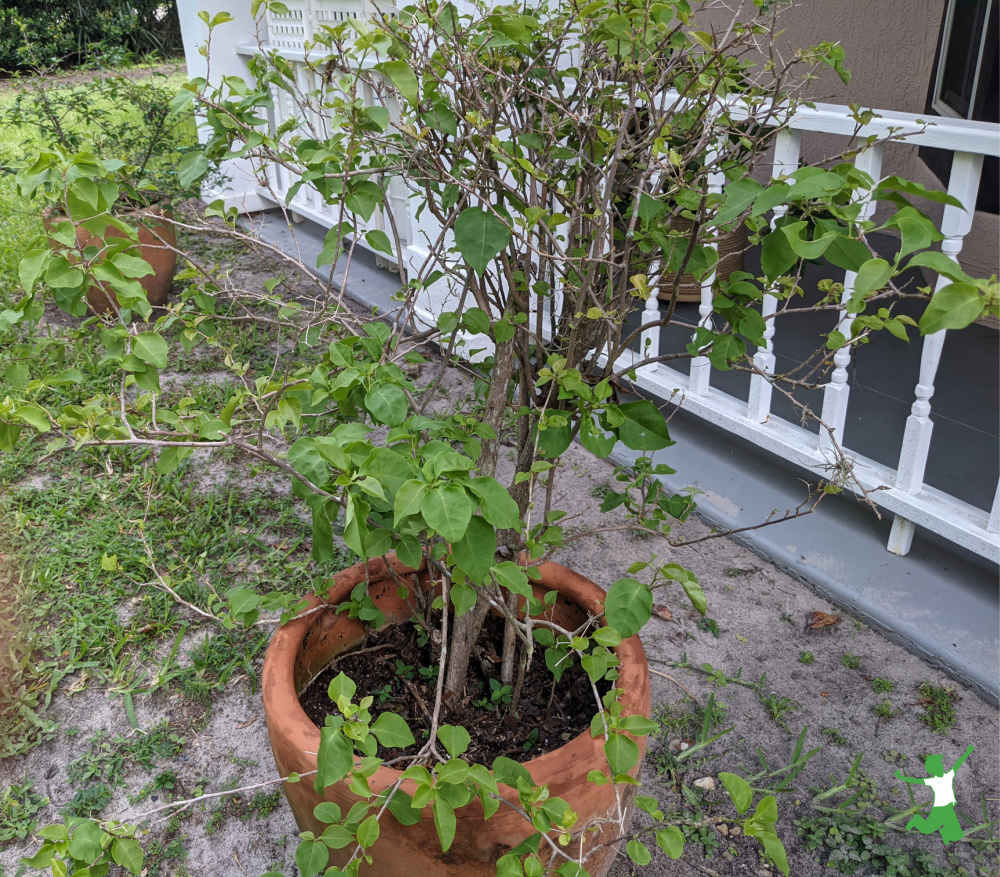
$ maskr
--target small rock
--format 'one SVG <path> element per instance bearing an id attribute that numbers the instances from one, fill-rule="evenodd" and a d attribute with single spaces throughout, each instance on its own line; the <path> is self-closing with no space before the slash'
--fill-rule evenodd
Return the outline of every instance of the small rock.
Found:
<path id="1" fill-rule="evenodd" d="M 773 877 L 772 873 L 769 869 L 765 868 L 760 868 L 756 873 L 758 877 Z"/>
<path id="2" fill-rule="evenodd" d="M 680 751 L 684 751 L 690 748 L 689 744 L 685 742 L 681 742 L 679 746 Z"/>
<path id="3" fill-rule="evenodd" d="M 695 780 L 693 784 L 695 787 L 704 791 L 714 791 L 715 787 L 715 780 L 711 777 L 705 777 Z"/>
<path id="4" fill-rule="evenodd" d="M 730 836 L 735 837 L 739 837 L 742 832 L 741 828 L 737 826 L 730 829 Z"/>
<path id="5" fill-rule="evenodd" d="M 730 833 L 729 828 L 725 823 L 721 823 L 716 825 L 717 831 L 724 836 L 728 837 Z"/>
<path id="6" fill-rule="evenodd" d="M 722 856 L 723 860 L 729 863 L 733 862 L 735 857 L 727 851 Z"/>
<path id="7" fill-rule="evenodd" d="M 672 750 L 677 750 L 680 746 L 682 741 L 678 738 L 670 740 L 668 744 L 668 748 Z"/>

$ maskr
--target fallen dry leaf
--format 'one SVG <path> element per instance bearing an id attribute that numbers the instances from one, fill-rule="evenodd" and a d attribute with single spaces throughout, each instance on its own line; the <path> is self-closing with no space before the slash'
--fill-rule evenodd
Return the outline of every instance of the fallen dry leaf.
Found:
<path id="1" fill-rule="evenodd" d="M 659 604 L 654 604 L 652 608 L 654 613 L 662 619 L 666 621 L 672 621 L 672 612 L 665 605 Z"/>
<path id="2" fill-rule="evenodd" d="M 837 625 L 842 621 L 842 617 L 838 615 L 834 615 L 818 611 L 811 611 L 807 617 L 806 631 L 814 630 Z"/>

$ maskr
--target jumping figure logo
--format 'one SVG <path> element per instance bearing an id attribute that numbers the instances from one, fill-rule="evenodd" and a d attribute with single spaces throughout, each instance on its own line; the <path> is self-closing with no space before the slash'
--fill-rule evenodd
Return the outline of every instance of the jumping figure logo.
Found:
<path id="1" fill-rule="evenodd" d="M 929 755 L 924 764 L 929 775 L 926 779 L 905 777 L 899 769 L 895 773 L 896 778 L 911 784 L 923 784 L 930 787 L 934 796 L 932 808 L 927 817 L 913 816 L 906 825 L 907 830 L 915 829 L 921 833 L 928 835 L 938 831 L 945 845 L 961 840 L 965 835 L 955 812 L 955 800 L 953 784 L 957 771 L 973 751 L 974 747 L 970 744 L 965 753 L 959 757 L 949 771 L 944 771 L 943 756 L 935 754 Z"/>

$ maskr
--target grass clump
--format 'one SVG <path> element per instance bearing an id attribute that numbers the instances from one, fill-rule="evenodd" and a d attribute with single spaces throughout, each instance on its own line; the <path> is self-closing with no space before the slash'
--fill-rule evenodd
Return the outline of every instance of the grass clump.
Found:
<path id="1" fill-rule="evenodd" d="M 880 677 L 876 677 L 870 681 L 871 686 L 876 692 L 883 693 L 888 693 L 894 691 L 894 683 L 890 680 Z"/>
<path id="2" fill-rule="evenodd" d="M 815 659 L 813 651 L 800 651 L 798 660 L 801 664 L 805 665 L 809 665 L 813 664 Z"/>
<path id="3" fill-rule="evenodd" d="M 861 660 L 860 657 L 855 655 L 848 651 L 844 653 L 841 659 L 842 665 L 848 669 L 855 670 L 859 668 L 861 664 Z"/>

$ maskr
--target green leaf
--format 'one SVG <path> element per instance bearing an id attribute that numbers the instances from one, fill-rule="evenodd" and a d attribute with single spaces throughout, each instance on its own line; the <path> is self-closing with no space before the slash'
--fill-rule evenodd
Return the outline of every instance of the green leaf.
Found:
<path id="1" fill-rule="evenodd" d="M 724 225 L 738 218 L 754 201 L 763 190 L 763 185 L 749 177 L 743 177 L 734 181 L 725 187 L 725 203 L 716 215 L 711 220 L 711 224 L 717 226 Z"/>
<path id="2" fill-rule="evenodd" d="M 84 821 L 77 825 L 73 831 L 68 846 L 68 852 L 74 858 L 86 861 L 94 861 L 100 856 L 103 848 L 102 841 L 104 834 L 97 824 L 90 821 Z"/>
<path id="3" fill-rule="evenodd" d="M 188 189 L 204 176 L 210 168 L 210 164 L 206 156 L 200 151 L 186 153 L 177 166 L 178 181 L 184 189 Z"/>
<path id="4" fill-rule="evenodd" d="M 342 813 L 341 809 L 336 803 L 324 801 L 314 807 L 313 814 L 315 818 L 321 822 L 328 824 L 339 823 L 341 819 Z"/>
<path id="5" fill-rule="evenodd" d="M 14 412 L 14 416 L 33 427 L 39 432 L 43 433 L 48 432 L 51 428 L 51 423 L 45 411 L 39 406 L 32 403 L 27 403 L 17 407 Z"/>
<path id="6" fill-rule="evenodd" d="M 666 206 L 663 202 L 650 196 L 643 191 L 639 197 L 639 201 L 637 207 L 639 215 L 643 225 L 647 225 L 655 220 L 665 212 Z"/>
<path id="7" fill-rule="evenodd" d="M 32 249 L 25 254 L 19 263 L 19 278 L 25 292 L 30 293 L 33 289 L 35 284 L 43 272 L 52 255 L 48 247 Z"/>
<path id="8" fill-rule="evenodd" d="M 143 852 L 141 846 L 136 840 L 129 838 L 120 838 L 115 840 L 112 846 L 112 857 L 115 863 L 125 868 L 138 877 L 141 871 L 143 862 Z"/>
<path id="9" fill-rule="evenodd" d="M 300 842 L 295 854 L 295 861 L 300 873 L 301 877 L 315 877 L 327 867 L 330 853 L 328 847 L 320 841 L 312 840 L 305 840 Z"/>
<path id="10" fill-rule="evenodd" d="M 919 322 L 919 327 L 922 334 L 926 335 L 946 329 L 960 329 L 969 325 L 979 317 L 983 310 L 984 300 L 976 287 L 965 283 L 953 283 L 936 291 Z"/>
<path id="11" fill-rule="evenodd" d="M 892 266 L 885 260 L 878 258 L 873 258 L 860 267 L 856 277 L 852 294 L 852 298 L 861 298 L 872 292 L 883 288 L 893 275 Z"/>
<path id="12" fill-rule="evenodd" d="M 782 842 L 774 832 L 766 832 L 757 835 L 758 839 L 762 844 L 764 848 L 766 857 L 777 867 L 782 874 L 788 876 L 790 872 L 786 851 Z"/>
<path id="13" fill-rule="evenodd" d="M 663 449 L 673 444 L 670 438 L 666 421 L 659 409 L 651 402 L 643 400 L 621 404 L 618 408 L 625 420 L 618 429 L 621 440 L 628 448 L 641 451 Z"/>
<path id="14" fill-rule="evenodd" d="M 394 253 L 391 242 L 388 236 L 382 231 L 376 229 L 370 231 L 365 234 L 365 238 L 368 244 L 374 249 L 392 256 Z"/>
<path id="15" fill-rule="evenodd" d="M 779 229 L 774 229 L 764 237 L 761 252 L 761 267 L 767 279 L 773 280 L 786 274 L 797 261 L 796 255 L 786 235 Z"/>
<path id="16" fill-rule="evenodd" d="M 414 744 L 415 740 L 412 733 L 405 720 L 399 714 L 388 712 L 380 714 L 371 727 L 371 732 L 385 748 L 405 748 Z"/>
<path id="17" fill-rule="evenodd" d="M 656 831 L 656 841 L 661 850 L 670 858 L 676 860 L 683 854 L 684 842 L 684 838 L 683 834 L 679 828 L 675 826 L 670 826 Z"/>
<path id="18" fill-rule="evenodd" d="M 373 65 L 375 69 L 388 77 L 403 96 L 410 104 L 415 107 L 419 104 L 418 83 L 415 73 L 407 62 L 400 60 L 394 60 Z"/>
<path id="19" fill-rule="evenodd" d="M 380 383 L 372 387 L 365 396 L 365 407 L 378 422 L 391 426 L 400 426 L 406 418 L 408 407 L 408 400 L 402 389 L 394 384 Z"/>
<path id="20" fill-rule="evenodd" d="M 951 280 L 966 283 L 973 283 L 973 279 L 966 273 L 955 260 L 940 252 L 932 251 L 919 253 L 909 260 L 907 268 L 927 267 Z"/>
<path id="21" fill-rule="evenodd" d="M 193 454 L 193 449 L 186 447 L 167 447 L 161 452 L 156 464 L 156 472 L 160 475 L 166 475 L 176 470 L 181 463 Z"/>
<path id="22" fill-rule="evenodd" d="M 581 442 L 585 448 L 599 458 L 606 458 L 614 449 L 616 442 L 614 435 L 606 435 L 602 429 L 587 416 L 581 416 L 579 434 Z"/>
<path id="23" fill-rule="evenodd" d="M 604 752 L 614 775 L 627 774 L 639 762 L 639 748 L 636 742 L 623 734 L 613 732 L 609 736 L 604 746 Z"/>
<path id="24" fill-rule="evenodd" d="M 23 362 L 13 362 L 8 365 L 4 372 L 4 378 L 14 390 L 19 392 L 25 389 L 29 380 L 29 370 L 27 364 Z"/>
<path id="25" fill-rule="evenodd" d="M 141 360 L 157 368 L 166 368 L 168 348 L 167 343 L 161 336 L 154 332 L 142 332 L 135 336 L 132 342 L 132 352 Z"/>
<path id="26" fill-rule="evenodd" d="M 494 560 L 497 547 L 496 530 L 483 517 L 473 516 L 470 520 L 465 536 L 451 546 L 457 563 L 474 583 L 483 584 L 487 579 Z"/>
<path id="27" fill-rule="evenodd" d="M 483 275 L 488 265 L 508 244 L 511 238 L 511 230 L 493 214 L 482 209 L 474 207 L 468 207 L 456 219 L 454 229 L 455 244 L 464 259 L 479 275 Z"/>
<path id="28" fill-rule="evenodd" d="M 828 232 L 813 240 L 802 236 L 802 232 L 808 231 L 809 223 L 805 221 L 800 221 L 781 226 L 781 230 L 788 240 L 790 246 L 798 258 L 807 259 L 819 259 L 839 235 L 835 232 Z"/>
<path id="29" fill-rule="evenodd" d="M 353 748 L 351 744 L 344 736 L 340 728 L 324 727 L 321 730 L 321 741 L 317 758 L 318 769 L 315 781 L 316 791 L 321 792 L 328 786 L 340 781 L 348 774 L 353 767 Z"/>
<path id="30" fill-rule="evenodd" d="M 719 777 L 739 814 L 743 814 L 749 807 L 752 801 L 753 794 L 750 786 L 741 776 L 723 771 Z"/>
<path id="31" fill-rule="evenodd" d="M 453 758 L 457 758 L 466 752 L 471 742 L 471 737 L 469 733 L 463 726 L 443 725 L 438 728 L 437 737 L 448 753 Z"/>
<path id="32" fill-rule="evenodd" d="M 615 582 L 608 591 L 605 603 L 605 615 L 608 625 L 615 629 L 623 638 L 628 638 L 638 633 L 650 620 L 653 602 L 653 595 L 648 585 L 629 578 L 623 578 Z"/>
<path id="33" fill-rule="evenodd" d="M 449 542 L 456 543 L 465 536 L 473 511 L 473 504 L 464 488 L 454 484 L 447 483 L 430 489 L 424 495 L 421 502 L 421 511 L 427 524 Z"/>
<path id="34" fill-rule="evenodd" d="M 434 800 L 432 808 L 434 822 L 441 844 L 442 852 L 448 852 L 454 840 L 456 829 L 456 820 L 454 810 L 451 805 L 438 795 Z"/>
<path id="35" fill-rule="evenodd" d="M 357 829 L 357 839 L 360 846 L 365 849 L 369 848 L 378 840 L 380 832 L 378 817 L 373 814 L 364 820 Z"/>
<path id="36" fill-rule="evenodd" d="M 469 483 L 470 490 L 480 499 L 480 506 L 482 514 L 486 521 L 498 529 L 519 529 L 520 523 L 520 514 L 517 503 L 513 499 L 507 489 L 494 478 L 489 476 L 483 476 L 472 479 Z"/>
<path id="37" fill-rule="evenodd" d="M 646 846 L 640 840 L 634 839 L 628 842 L 626 849 L 627 854 L 631 860 L 641 867 L 648 865 L 652 858 L 651 854 Z"/>
<path id="38" fill-rule="evenodd" d="M 498 783 L 502 783 L 516 789 L 518 788 L 518 779 L 523 780 L 527 783 L 533 785 L 531 775 L 524 765 L 505 756 L 499 756 L 493 761 L 492 770 L 494 778 Z"/>

